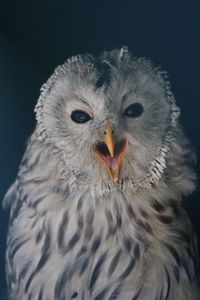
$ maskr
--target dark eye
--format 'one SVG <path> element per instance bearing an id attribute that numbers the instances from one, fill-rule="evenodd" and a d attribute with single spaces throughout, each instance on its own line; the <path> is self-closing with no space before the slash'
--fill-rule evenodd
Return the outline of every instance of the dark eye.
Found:
<path id="1" fill-rule="evenodd" d="M 79 110 L 76 110 L 72 112 L 71 115 L 71 119 L 76 123 L 84 123 L 88 122 L 91 118 L 91 116 L 87 113 L 83 111 Z"/>
<path id="2" fill-rule="evenodd" d="M 125 109 L 124 114 L 127 117 L 132 118 L 139 117 L 143 112 L 143 106 L 139 103 L 134 103 L 132 104 Z"/>

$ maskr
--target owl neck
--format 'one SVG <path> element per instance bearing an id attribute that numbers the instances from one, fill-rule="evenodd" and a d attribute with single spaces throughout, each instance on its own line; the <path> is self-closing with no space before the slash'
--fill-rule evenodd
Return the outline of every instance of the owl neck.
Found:
<path id="1" fill-rule="evenodd" d="M 61 217 L 66 210 L 71 215 L 77 215 L 77 225 L 79 220 L 83 220 L 85 228 L 85 234 L 90 236 L 93 225 L 95 223 L 93 235 L 97 236 L 101 233 L 104 239 L 110 241 L 124 241 L 126 247 L 135 240 L 143 245 L 143 250 L 150 243 L 159 243 L 170 239 L 181 240 L 186 240 L 188 237 L 186 233 L 188 227 L 184 218 L 185 213 L 181 205 L 181 194 L 174 190 L 170 189 L 163 181 L 159 186 L 152 187 L 148 190 L 144 189 L 137 192 L 130 192 L 117 190 L 105 192 L 100 196 L 94 196 L 89 187 L 86 186 L 81 188 L 76 185 L 69 186 L 69 182 L 61 178 L 53 187 L 50 192 L 45 193 L 44 195 L 38 194 L 31 205 L 38 213 L 46 218 L 52 219 L 52 214 L 57 213 Z M 37 185 L 37 191 L 44 191 L 45 187 L 43 187 L 44 182 Z M 182 231 L 177 229 L 181 227 Z"/>
<path id="2" fill-rule="evenodd" d="M 65 208 L 71 210 L 76 210 L 82 198 L 83 206 L 82 214 L 85 219 L 89 209 L 93 209 L 98 218 L 100 227 L 110 226 L 119 232 L 140 232 L 148 239 L 153 239 L 158 231 L 167 233 L 169 229 L 177 226 L 178 222 L 183 222 L 182 218 L 177 218 L 185 214 L 181 206 L 182 194 L 190 192 L 194 189 L 194 176 L 190 168 L 181 161 L 179 167 L 176 162 L 172 161 L 165 173 L 156 184 L 135 189 L 133 179 L 128 179 L 112 185 L 102 181 L 93 183 L 83 174 L 74 173 L 66 169 L 61 156 L 59 150 L 50 145 L 43 148 L 42 151 L 38 151 L 38 145 L 30 143 L 26 154 L 29 158 L 22 163 L 20 175 L 27 189 L 23 192 L 28 195 L 28 204 L 38 212 L 45 215 L 50 211 L 59 210 L 62 212 Z"/>

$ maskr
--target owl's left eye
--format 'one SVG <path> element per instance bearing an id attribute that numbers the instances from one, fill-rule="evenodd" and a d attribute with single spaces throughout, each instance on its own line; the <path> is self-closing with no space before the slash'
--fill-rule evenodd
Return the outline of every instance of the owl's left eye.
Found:
<path id="1" fill-rule="evenodd" d="M 81 110 L 76 110 L 71 113 L 71 117 L 72 121 L 74 121 L 76 123 L 84 123 L 88 122 L 91 118 L 91 116 L 87 113 Z"/>
<path id="2" fill-rule="evenodd" d="M 124 114 L 126 117 L 133 118 L 139 117 L 143 112 L 143 106 L 139 103 L 134 103 L 130 105 L 125 109 Z"/>

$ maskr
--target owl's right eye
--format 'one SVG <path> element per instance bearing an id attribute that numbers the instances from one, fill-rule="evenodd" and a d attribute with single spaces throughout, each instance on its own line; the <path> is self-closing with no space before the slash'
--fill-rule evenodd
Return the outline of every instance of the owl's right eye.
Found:
<path id="1" fill-rule="evenodd" d="M 71 113 L 71 117 L 72 121 L 76 122 L 74 123 L 78 123 L 80 124 L 88 122 L 91 118 L 92 119 L 90 115 L 84 111 L 80 110 L 76 110 Z"/>

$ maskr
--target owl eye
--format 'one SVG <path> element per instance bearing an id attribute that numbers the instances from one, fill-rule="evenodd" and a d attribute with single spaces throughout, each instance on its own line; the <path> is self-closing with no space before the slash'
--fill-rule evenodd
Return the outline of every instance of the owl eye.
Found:
<path id="1" fill-rule="evenodd" d="M 91 118 L 91 116 L 87 113 L 83 111 L 79 110 L 76 110 L 71 113 L 71 117 L 72 121 L 74 121 L 76 123 L 84 123 L 88 122 Z"/>
<path id="2" fill-rule="evenodd" d="M 134 103 L 132 104 L 125 109 L 124 114 L 127 117 L 132 118 L 139 117 L 143 112 L 143 106 L 139 103 Z"/>

